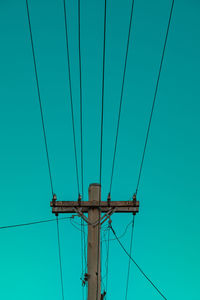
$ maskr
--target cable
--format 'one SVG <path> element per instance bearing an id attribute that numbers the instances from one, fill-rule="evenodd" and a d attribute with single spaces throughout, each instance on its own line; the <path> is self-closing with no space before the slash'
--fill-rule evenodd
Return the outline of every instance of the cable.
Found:
<path id="1" fill-rule="evenodd" d="M 81 170 L 82 188 L 82 199 L 84 196 L 84 176 L 83 157 L 83 113 L 82 94 L 82 71 L 81 52 L 81 13 L 80 0 L 78 0 L 78 34 L 79 54 L 79 73 L 80 79 L 79 77 L 80 89 L 80 121 L 81 141 Z M 84 268 L 86 271 L 87 262 L 86 261 L 86 247 L 85 234 L 85 230 L 83 225 L 83 221 L 81 218 L 81 229 L 82 227 L 81 233 L 81 237 L 82 265 L 82 276 L 84 272 Z M 83 300 L 84 300 L 84 290 L 83 292 Z M 85 263 L 85 267 L 84 267 L 84 263 Z"/>
<path id="2" fill-rule="evenodd" d="M 64 300 L 64 287 L 63 282 L 62 267 L 61 252 L 60 242 L 59 227 L 58 217 L 56 217 L 57 225 L 57 230 L 58 244 L 59 256 L 60 272 L 61 283 L 62 293 L 62 299 Z"/>
<path id="3" fill-rule="evenodd" d="M 110 227 L 109 225 L 108 234 L 108 238 L 107 253 L 107 257 L 106 262 L 107 260 L 106 267 L 106 297 L 107 299 L 108 284 L 108 273 L 109 259 L 109 249 L 110 247 L 109 246 L 110 242 L 109 244 L 110 240 Z"/>
<path id="4" fill-rule="evenodd" d="M 132 224 L 132 220 L 130 223 L 129 222 L 125 229 L 123 233 L 118 237 L 120 239 L 124 237 L 128 229 L 128 227 Z M 117 239 L 115 238 L 111 239 L 110 237 L 109 240 L 110 241 L 113 241 Z M 103 241 L 108 241 L 108 240 L 103 239 L 105 240 Z M 107 230 L 108 230 L 108 229 L 107 228 Z"/>
<path id="5" fill-rule="evenodd" d="M 103 64 L 102 81 L 102 102 L 101 119 L 101 134 L 100 151 L 100 183 L 101 185 L 102 177 L 102 161 L 103 143 L 103 130 L 104 112 L 104 96 L 105 78 L 105 59 L 106 41 L 106 28 L 107 4 L 107 0 L 105 0 L 104 9 L 104 31 L 103 48 Z"/>
<path id="6" fill-rule="evenodd" d="M 76 226 L 72 221 L 72 218 L 70 221 L 71 225 L 79 231 L 82 231 L 82 227 L 81 229 Z"/>
<path id="7" fill-rule="evenodd" d="M 32 50 L 34 66 L 36 80 L 38 95 L 42 123 L 44 139 L 46 152 L 48 165 L 49 173 L 51 187 L 52 197 L 54 194 L 53 187 L 52 176 L 51 172 L 49 156 L 47 142 L 45 127 L 44 122 L 43 112 L 41 100 L 39 84 L 37 68 L 36 61 L 35 52 L 34 48 L 32 32 L 31 25 L 30 16 L 29 11 L 28 0 L 26 0 L 26 4 L 28 20 L 30 35 Z M 59 237 L 58 216 L 57 219 L 57 226 L 58 244 L 59 256 L 60 268 L 61 280 L 62 292 L 62 296 L 63 300 L 64 300 L 64 292 L 62 274 L 62 269 L 60 251 L 60 241 Z"/>
<path id="8" fill-rule="evenodd" d="M 83 117 L 82 100 L 82 71 L 81 54 L 81 29 L 80 12 L 80 0 L 78 0 L 78 33 L 79 51 L 79 73 L 80 79 L 79 77 L 80 89 L 80 121 L 81 139 L 81 166 L 82 184 L 82 198 L 83 196 L 84 189 L 83 186 L 84 179 L 83 174 Z"/>
<path id="9" fill-rule="evenodd" d="M 41 116 L 43 132 L 44 139 L 46 152 L 47 158 L 48 167 L 49 173 L 50 182 L 52 195 L 52 197 L 54 193 L 53 190 L 53 186 L 52 175 L 51 171 L 49 155 L 48 150 L 47 140 L 46 136 L 46 132 L 44 122 L 43 112 L 41 100 L 40 90 L 38 76 L 36 61 L 34 45 L 33 40 L 31 24 L 29 11 L 28 0 L 26 0 L 26 4 L 28 20 L 30 35 L 31 44 L 32 50 L 34 67 L 35 73 L 36 81 L 38 96 L 39 103 Z"/>
<path id="10" fill-rule="evenodd" d="M 106 37 L 106 30 L 107 12 L 107 0 L 105 0 L 104 5 L 104 27 L 103 46 L 103 63 L 102 82 L 102 101 L 101 120 L 101 132 L 100 151 L 100 178 L 99 197 L 99 204 L 100 206 L 101 196 L 101 191 L 102 173 L 102 161 L 103 143 L 103 129 L 104 111 L 104 95 L 105 77 L 105 63 Z M 97 260 L 97 283 L 96 296 L 96 300 L 98 300 L 99 286 L 99 252 L 98 250 Z M 101 238 L 99 233 L 98 238 L 98 249 L 99 249 L 100 244 L 100 240 Z M 99 216 L 99 224 L 96 226 L 100 226 L 100 213 Z M 100 263 L 100 269 L 101 267 L 101 261 Z"/>
<path id="11" fill-rule="evenodd" d="M 72 91 L 71 76 L 70 59 L 69 50 L 68 33 L 67 19 L 66 10 L 66 4 L 65 0 L 63 0 L 64 16 L 65 32 L 67 53 L 67 57 L 68 71 L 70 97 L 71 108 L 72 122 L 73 136 L 74 148 L 75 158 L 76 172 L 77 182 L 78 192 L 78 196 L 80 193 L 79 181 L 78 164 L 77 154 L 76 143 L 75 130 L 74 115 L 73 102 Z"/>
<path id="12" fill-rule="evenodd" d="M 83 230 L 84 230 L 83 224 L 83 220 L 81 218 L 81 249 L 82 265 L 82 279 L 84 276 L 84 245 L 85 247 L 84 243 L 84 240 L 85 234 Z M 84 300 L 84 285 L 82 289 L 82 294 L 83 300 Z"/>
<path id="13" fill-rule="evenodd" d="M 154 110 L 157 93 L 158 89 L 161 72 L 164 58 L 165 52 L 168 36 L 170 26 L 171 22 L 172 15 L 174 4 L 174 0 L 172 0 L 171 8 L 170 13 L 167 29 L 164 43 L 161 60 L 159 69 L 158 76 L 156 84 L 155 90 L 152 107 L 150 115 L 150 117 L 147 130 L 146 137 L 145 141 L 144 148 L 141 161 L 139 172 L 136 189 L 136 194 L 137 194 L 139 186 L 141 176 L 143 165 L 145 155 L 146 151 L 146 148 L 148 140 L 151 123 Z"/>
<path id="14" fill-rule="evenodd" d="M 110 195 L 111 193 L 113 178 L 114 170 L 116 154 L 118 138 L 119 130 L 120 121 L 121 113 L 122 104 L 124 88 L 125 79 L 126 71 L 127 62 L 128 56 L 129 46 L 130 38 L 132 23 L 133 14 L 134 4 L 134 0 L 132 0 L 131 14 L 130 17 L 129 30 L 128 34 L 127 45 L 125 59 L 123 75 L 122 85 L 121 92 L 120 102 L 119 109 L 118 117 L 117 128 L 115 143 L 113 159 L 112 169 L 111 173 L 110 188 Z"/>
<path id="15" fill-rule="evenodd" d="M 162 293 L 149 278 L 144 272 L 141 268 L 129 254 L 128 252 L 123 245 L 117 236 L 112 226 L 111 225 L 111 229 L 118 242 L 124 251 L 128 256 L 130 259 L 136 266 L 142 274 L 149 282 L 156 290 L 163 298 L 167 300 L 167 299 Z"/>
<path id="16" fill-rule="evenodd" d="M 50 220 L 45 220 L 32 222 L 19 224 L 4 226 L 0 227 L 0 230 L 5 229 L 20 227 L 32 225 L 44 223 L 56 221 L 56 219 L 48 219 Z M 59 220 L 70 219 L 73 217 L 66 217 L 64 218 L 59 218 Z"/>
<path id="17" fill-rule="evenodd" d="M 125 300 L 127 300 L 128 294 L 129 279 L 130 273 L 130 266 L 131 260 L 129 256 L 128 268 L 127 275 L 127 276 L 126 292 L 125 293 Z M 134 223 L 135 218 L 133 217 L 135 217 L 133 214 L 132 229 L 131 234 L 130 249 L 130 257 L 132 252 L 133 239 Z"/>

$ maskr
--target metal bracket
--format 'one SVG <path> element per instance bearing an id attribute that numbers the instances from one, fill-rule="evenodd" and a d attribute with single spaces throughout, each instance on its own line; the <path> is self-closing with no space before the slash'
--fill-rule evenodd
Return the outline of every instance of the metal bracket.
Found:
<path id="1" fill-rule="evenodd" d="M 82 212 L 81 209 L 74 207 L 73 206 L 74 211 L 85 221 L 89 224 L 92 225 L 93 225 L 88 219 Z"/>
<path id="2" fill-rule="evenodd" d="M 99 224 L 101 224 L 102 225 L 106 220 L 110 218 L 110 217 L 116 210 L 116 208 L 113 209 L 112 207 L 102 218 L 99 219 L 101 220 L 97 219 L 94 223 L 91 223 L 88 219 L 82 212 L 80 208 L 78 208 L 74 207 L 74 211 L 86 222 L 90 225 L 95 226 Z"/>

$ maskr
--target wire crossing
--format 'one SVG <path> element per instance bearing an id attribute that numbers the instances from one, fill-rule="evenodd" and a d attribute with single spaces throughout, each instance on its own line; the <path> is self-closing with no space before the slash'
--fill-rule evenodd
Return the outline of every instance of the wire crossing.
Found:
<path id="1" fill-rule="evenodd" d="M 155 89 L 153 101 L 152 107 L 149 120 L 146 136 L 145 141 L 144 148 L 141 161 L 138 178 L 136 187 L 136 191 L 135 194 L 137 195 L 138 190 L 140 182 L 143 165 L 146 151 L 147 144 L 149 136 L 150 129 L 152 120 L 152 116 L 153 116 L 156 99 L 157 95 L 160 78 L 163 62 L 166 48 L 168 37 L 170 27 L 172 16 L 174 5 L 174 0 L 172 0 L 171 8 L 168 22 L 166 34 L 163 48 L 160 65 Z"/>
<path id="2" fill-rule="evenodd" d="M 111 225 L 111 229 L 118 242 L 124 251 L 128 256 L 130 259 L 136 266 L 143 275 L 156 290 L 160 295 L 160 296 L 166 300 L 167 300 L 167 299 L 160 290 L 161 289 L 158 289 L 155 285 L 144 272 L 141 268 L 129 254 L 128 252 L 123 245 L 116 234 L 112 226 Z"/>

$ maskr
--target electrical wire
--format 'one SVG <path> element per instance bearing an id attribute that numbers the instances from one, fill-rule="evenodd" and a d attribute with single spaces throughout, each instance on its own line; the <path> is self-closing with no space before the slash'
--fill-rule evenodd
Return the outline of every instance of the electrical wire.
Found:
<path id="1" fill-rule="evenodd" d="M 41 99 L 40 89 L 38 76 L 37 67 L 35 53 L 32 31 L 31 24 L 29 9 L 28 0 L 26 0 L 26 4 L 28 20 L 30 36 L 32 51 L 34 67 L 36 82 L 38 95 L 39 105 L 40 109 L 41 117 L 43 132 L 44 139 L 46 152 L 48 166 L 50 182 L 52 195 L 52 197 L 54 193 L 53 190 L 53 186 L 52 175 L 51 171 L 49 155 L 47 141 L 46 135 L 46 131 L 44 121 L 43 111 Z"/>
<path id="2" fill-rule="evenodd" d="M 118 237 L 120 239 L 124 237 L 128 229 L 128 227 L 132 224 L 132 220 L 130 223 L 129 222 L 125 229 L 123 233 Z M 109 241 L 113 241 L 117 239 L 116 238 L 110 239 L 112 238 L 109 238 Z M 104 241 L 108 241 L 108 240 L 104 240 Z M 109 230 L 109 229 L 110 228 L 106 229 Z"/>
<path id="3" fill-rule="evenodd" d="M 106 45 L 106 28 L 107 10 L 107 0 L 105 0 L 104 5 L 104 30 L 103 47 L 103 64 L 102 81 L 102 101 L 101 118 L 101 133 L 100 150 L 100 183 L 101 185 L 102 177 L 102 163 L 103 145 L 103 130 L 104 112 L 104 98 L 105 80 L 105 69 Z"/>
<path id="4" fill-rule="evenodd" d="M 81 11 L 80 0 L 78 0 L 78 38 L 79 58 L 79 71 L 80 97 L 80 123 L 81 143 L 81 169 L 82 189 L 82 199 L 84 196 L 84 174 L 83 155 L 83 110 L 82 91 L 82 69 L 81 50 Z M 86 271 L 87 262 L 86 261 L 86 247 L 85 234 L 85 230 L 83 225 L 83 221 L 81 218 L 81 229 L 82 227 L 81 233 L 81 241 L 82 261 L 82 278 L 83 276 L 84 270 Z M 84 300 L 84 290 L 83 292 L 83 300 Z M 85 266 L 84 268 L 84 264 L 85 262 Z M 83 231 L 84 234 L 82 234 Z"/>
<path id="5" fill-rule="evenodd" d="M 83 113 L 82 96 L 82 69 L 81 52 L 81 23 L 80 16 L 81 12 L 80 4 L 80 0 L 78 0 L 78 36 L 79 54 L 79 76 L 80 92 L 80 122 L 81 140 L 81 165 L 82 189 L 82 198 L 83 196 L 84 188 L 83 184 L 84 180 L 83 167 Z"/>
<path id="6" fill-rule="evenodd" d="M 131 260 L 129 256 L 128 268 L 127 275 L 126 291 L 125 294 L 125 300 L 127 300 L 128 294 L 129 279 L 130 273 L 130 266 Z M 130 249 L 130 257 L 132 252 L 133 238 L 134 224 L 135 216 L 133 215 L 132 227 L 131 234 Z"/>
<path id="7" fill-rule="evenodd" d="M 127 42 L 126 53 L 125 58 L 123 75 L 121 92 L 119 109 L 117 126 L 116 137 L 115 142 L 113 159 L 111 175 L 110 186 L 110 190 L 109 194 L 111 195 L 112 186 L 114 171 L 115 162 L 116 154 L 118 139 L 119 130 L 121 114 L 122 104 L 124 89 L 125 77 L 126 75 L 127 63 L 129 48 L 130 37 L 132 24 L 133 15 L 134 5 L 134 0 L 132 0 L 132 4 L 131 11 L 129 27 Z"/>
<path id="8" fill-rule="evenodd" d="M 85 235 L 83 224 L 83 220 L 81 218 L 81 256 L 82 260 L 81 258 L 82 264 L 82 278 L 84 278 L 84 245 L 85 247 L 84 243 L 84 239 Z M 82 294 L 83 300 L 84 300 L 84 285 L 82 289 Z"/>
<path id="9" fill-rule="evenodd" d="M 111 225 L 111 229 L 113 233 L 121 247 L 128 256 L 130 259 L 132 261 L 142 274 L 149 282 L 155 289 L 160 295 L 162 297 L 167 300 L 167 299 L 160 290 L 161 289 L 158 289 L 155 285 L 150 279 L 144 272 L 141 268 L 135 261 L 128 252 L 123 245 L 117 236 L 112 226 Z"/>
<path id="10" fill-rule="evenodd" d="M 166 47 L 167 41 L 170 27 L 172 16 L 174 5 L 174 0 L 172 0 L 171 8 L 169 17 L 167 29 L 164 44 L 159 69 L 156 85 L 154 95 L 153 102 L 150 115 L 147 131 L 144 146 L 144 148 L 141 161 L 138 178 L 136 188 L 136 196 L 137 194 L 140 182 L 143 165 L 145 156 L 148 139 L 153 115 L 157 94 L 160 78 L 163 63 Z"/>
<path id="11" fill-rule="evenodd" d="M 101 193 L 102 173 L 102 164 L 103 144 L 103 131 L 104 111 L 104 97 L 105 77 L 105 71 L 106 43 L 106 32 L 107 12 L 107 0 L 105 0 L 104 3 L 104 25 L 103 44 L 103 62 L 102 81 L 102 100 L 101 119 L 101 132 L 100 151 L 100 176 L 99 199 L 99 204 L 100 206 L 101 197 Z M 99 263 L 100 263 L 100 272 L 101 272 L 101 262 L 100 262 L 99 261 L 99 256 L 100 254 L 98 250 L 97 261 L 97 283 L 96 296 L 96 300 L 98 300 L 99 288 Z M 100 234 L 98 234 L 98 248 L 99 250 L 100 242 L 100 238 L 101 240 Z M 99 228 L 100 224 L 100 213 L 99 215 L 99 224 L 97 225 Z"/>
<path id="12" fill-rule="evenodd" d="M 59 256 L 60 272 L 61 283 L 62 295 L 62 299 L 64 300 L 64 287 L 63 282 L 62 267 L 61 253 L 60 238 L 59 231 L 59 227 L 58 216 L 56 216 L 57 226 L 57 230 L 58 244 Z"/>
<path id="13" fill-rule="evenodd" d="M 137 195 L 138 190 L 141 177 L 142 170 L 145 156 L 148 139 L 151 125 L 153 113 L 154 111 L 155 103 L 158 89 L 160 77 L 163 63 L 165 52 L 168 36 L 170 26 L 171 22 L 172 15 L 174 4 L 174 0 L 172 0 L 171 8 L 169 17 L 167 29 L 164 43 L 161 60 L 159 68 L 158 76 L 155 89 L 154 95 L 153 102 L 150 115 L 148 126 L 145 141 L 144 148 L 141 161 L 138 178 L 137 182 L 135 195 Z M 127 282 L 126 289 L 125 300 L 127 300 L 128 294 L 129 277 L 130 273 L 130 267 L 131 257 L 133 238 L 134 222 L 134 218 L 133 220 L 133 223 L 131 235 L 130 249 L 130 253 L 128 267 Z"/>
<path id="14" fill-rule="evenodd" d="M 109 273 L 108 274 L 109 267 L 108 269 L 109 265 L 109 254 L 110 246 L 109 248 L 110 242 L 109 244 L 110 240 L 110 227 L 109 225 L 108 234 L 108 239 L 107 252 L 106 267 L 106 297 L 107 299 L 108 284 L 108 275 Z"/>
<path id="15" fill-rule="evenodd" d="M 50 219 L 48 220 L 43 220 L 32 222 L 19 224 L 4 226 L 0 227 L 0 230 L 4 229 L 8 229 L 12 228 L 21 227 L 33 225 L 38 224 L 50 222 L 53 222 L 57 220 L 55 219 Z M 65 217 L 63 218 L 59 218 L 59 220 L 70 219 L 73 217 Z"/>
<path id="16" fill-rule="evenodd" d="M 47 140 L 46 136 L 46 132 L 44 122 L 43 112 L 41 99 L 39 83 L 38 76 L 36 60 L 33 39 L 31 24 L 29 9 L 28 0 L 26 0 L 26 4 L 28 20 L 30 36 L 32 51 L 34 67 L 36 80 L 37 89 L 41 116 L 43 132 L 44 139 L 46 152 L 48 165 L 50 182 L 51 186 L 52 198 L 54 194 L 53 186 L 52 175 L 51 171 L 49 155 L 48 150 Z M 58 216 L 57 218 L 57 228 L 58 244 L 59 256 L 60 268 L 61 280 L 62 292 L 62 296 L 63 300 L 64 300 L 64 291 L 62 275 L 62 267 L 60 253 L 60 244 L 59 235 L 58 220 Z"/>
<path id="17" fill-rule="evenodd" d="M 71 76 L 70 57 L 69 50 L 68 31 L 67 21 L 66 6 L 66 2 L 67 1 L 63 0 L 64 17 L 65 31 L 65 36 L 67 52 L 67 58 L 68 72 L 69 84 L 70 98 L 71 108 L 72 122 L 73 138 L 74 148 L 75 158 L 76 174 L 77 184 L 78 192 L 78 196 L 80 193 L 79 180 L 78 163 L 77 154 L 76 143 L 75 128 L 74 115 L 73 102 L 72 91 Z"/>

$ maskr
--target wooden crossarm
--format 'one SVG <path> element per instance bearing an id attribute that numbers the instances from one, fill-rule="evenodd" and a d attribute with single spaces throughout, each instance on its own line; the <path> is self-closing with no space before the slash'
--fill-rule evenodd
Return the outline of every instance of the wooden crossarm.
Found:
<path id="1" fill-rule="evenodd" d="M 92 207 L 101 209 L 101 212 L 105 213 L 109 211 L 111 208 L 115 208 L 115 212 L 127 213 L 131 213 L 131 212 L 135 213 L 139 212 L 139 201 L 110 201 L 109 206 L 107 201 L 101 201 L 99 204 L 99 201 L 95 201 L 91 202 L 87 201 L 82 201 L 81 203 L 77 201 L 57 201 L 55 202 L 51 202 L 50 204 L 52 208 L 52 212 L 55 213 L 74 213 L 75 211 L 74 207 L 75 208 L 79 207 L 83 213 L 87 213 L 89 209 L 93 208 Z"/>
<path id="2" fill-rule="evenodd" d="M 57 202 L 52 202 L 50 203 L 51 207 L 64 207 L 68 208 L 73 207 L 79 207 L 83 208 L 92 207 L 97 207 L 104 208 L 108 207 L 108 202 L 106 201 L 101 201 L 99 204 L 99 201 L 93 201 L 92 203 L 88 201 L 83 201 L 80 203 L 77 201 L 55 201 Z M 139 207 L 139 201 L 110 201 L 109 207 L 118 207 L 116 208 L 123 207 Z"/>

